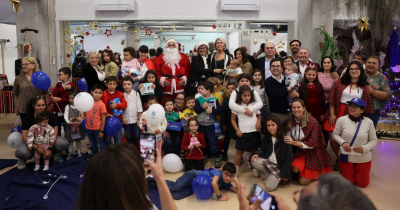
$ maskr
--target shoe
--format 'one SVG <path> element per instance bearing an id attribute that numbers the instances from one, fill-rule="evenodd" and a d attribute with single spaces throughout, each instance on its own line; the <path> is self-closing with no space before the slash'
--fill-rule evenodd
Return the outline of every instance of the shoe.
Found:
<path id="1" fill-rule="evenodd" d="M 215 168 L 221 168 L 222 163 L 221 165 L 221 159 L 219 158 L 215 158 L 215 166 L 214 164 Z"/>
<path id="2" fill-rule="evenodd" d="M 53 162 L 57 162 L 60 163 L 64 161 L 64 160 L 60 155 L 60 153 L 56 154 L 55 154 L 53 158 Z"/>
<path id="3" fill-rule="evenodd" d="M 69 153 L 66 159 L 67 160 L 69 160 L 73 158 L 72 153 Z"/>
<path id="4" fill-rule="evenodd" d="M 208 156 L 203 156 L 203 161 L 205 165 L 208 161 Z"/>
<path id="5" fill-rule="evenodd" d="M 180 152 L 180 156 L 181 160 L 184 160 L 186 156 L 186 151 L 185 150 L 181 150 Z"/>
<path id="6" fill-rule="evenodd" d="M 148 170 L 147 173 L 149 175 L 151 175 L 151 170 Z"/>
<path id="7" fill-rule="evenodd" d="M 221 160 L 222 158 L 222 161 L 228 161 L 228 157 L 226 156 L 222 156 Z"/>
<path id="8" fill-rule="evenodd" d="M 80 150 L 77 152 L 77 156 L 80 157 L 82 156 L 82 152 Z"/>
<path id="9" fill-rule="evenodd" d="M 254 168 L 253 167 L 253 171 L 254 177 L 260 177 L 260 173 L 258 169 Z"/>
<path id="10" fill-rule="evenodd" d="M 18 164 L 17 168 L 20 170 L 27 168 L 26 167 L 26 162 L 20 159 L 18 160 Z"/>
<path id="11" fill-rule="evenodd" d="M 240 166 L 235 166 L 236 168 L 235 178 L 237 178 L 239 169 Z"/>
<path id="12" fill-rule="evenodd" d="M 225 138 L 225 136 L 223 135 L 219 135 L 217 139 L 220 140 Z"/>
<path id="13" fill-rule="evenodd" d="M 333 171 L 340 171 L 340 169 L 339 160 L 336 160 L 336 164 L 334 165 L 333 166 Z"/>
<path id="14" fill-rule="evenodd" d="M 35 165 L 34 171 L 36 171 L 40 169 L 40 165 Z"/>
<path id="15" fill-rule="evenodd" d="M 44 166 L 43 171 L 45 171 L 49 170 L 49 166 Z"/>

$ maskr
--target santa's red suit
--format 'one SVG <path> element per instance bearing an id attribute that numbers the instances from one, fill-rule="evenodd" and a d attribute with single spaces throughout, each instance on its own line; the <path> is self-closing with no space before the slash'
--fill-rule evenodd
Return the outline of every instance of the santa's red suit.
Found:
<path id="1" fill-rule="evenodd" d="M 160 79 L 160 83 L 163 87 L 164 93 L 163 102 L 167 98 L 174 98 L 174 94 L 177 93 L 183 92 L 191 69 L 191 64 L 187 56 L 183 53 L 179 52 L 176 47 L 172 55 L 167 52 L 172 49 L 167 48 L 169 42 L 174 42 L 177 48 L 178 44 L 174 39 L 170 39 L 166 41 L 164 49 L 164 53 L 158 57 L 155 63 L 155 69 Z M 181 81 L 182 78 L 185 82 L 185 84 L 181 86 L 177 84 Z M 166 79 L 171 84 L 167 86 L 163 84 Z"/>

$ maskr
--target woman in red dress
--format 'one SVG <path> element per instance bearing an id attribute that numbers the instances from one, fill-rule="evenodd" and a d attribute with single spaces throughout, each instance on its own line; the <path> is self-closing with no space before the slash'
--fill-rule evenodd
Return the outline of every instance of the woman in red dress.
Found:
<path id="1" fill-rule="evenodd" d="M 286 129 L 287 134 L 284 138 L 284 142 L 295 147 L 292 164 L 292 172 L 300 174 L 299 183 L 302 185 L 307 185 L 317 179 L 320 174 L 327 173 L 332 173 L 331 164 L 331 160 L 325 148 L 325 144 L 321 128 L 318 122 L 311 114 L 307 112 L 303 100 L 299 99 L 295 99 L 292 104 L 292 114 Z"/>

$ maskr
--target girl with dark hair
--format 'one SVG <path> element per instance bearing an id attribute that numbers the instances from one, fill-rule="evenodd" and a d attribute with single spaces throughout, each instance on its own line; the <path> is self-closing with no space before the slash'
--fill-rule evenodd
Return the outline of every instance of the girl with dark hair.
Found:
<path id="1" fill-rule="evenodd" d="M 324 89 L 325 99 L 328 99 L 328 97 L 333 87 L 334 83 L 335 82 L 336 82 L 338 78 L 334 78 L 331 74 L 333 72 L 334 72 L 336 67 L 335 67 L 333 59 L 329 56 L 325 56 L 322 60 L 322 66 L 323 72 L 318 72 L 318 79 Z"/>
<path id="2" fill-rule="evenodd" d="M 82 126 L 80 121 L 78 120 L 82 114 L 74 105 L 74 100 L 75 96 L 80 92 L 77 91 L 70 91 L 69 93 L 68 100 L 68 104 L 65 108 L 64 119 L 66 123 L 65 128 L 65 137 L 68 141 L 68 156 L 66 160 L 72 159 L 73 155 L 73 145 L 75 141 L 77 152 L 78 157 L 82 156 L 81 147 L 81 140 L 84 140 L 85 138 L 84 128 Z"/>
<path id="3" fill-rule="evenodd" d="M 239 60 L 240 63 L 239 67 L 242 69 L 243 73 L 252 74 L 253 68 L 252 64 L 249 61 L 246 50 L 244 48 L 240 47 L 241 48 L 238 48 L 234 51 L 235 59 Z"/>
<path id="4" fill-rule="evenodd" d="M 267 191 L 274 191 L 278 185 L 281 180 L 286 181 L 290 181 L 291 177 L 292 151 L 292 147 L 284 142 L 284 128 L 281 124 L 278 117 L 274 115 L 270 115 L 266 120 L 266 129 L 264 129 L 264 138 L 262 141 L 261 147 L 255 152 L 251 158 L 252 165 L 260 171 L 265 172 L 266 174 L 264 181 Z"/>
<path id="5" fill-rule="evenodd" d="M 116 52 L 115 51 L 114 55 L 116 63 L 121 70 L 122 61 L 120 53 Z"/>
<path id="6" fill-rule="evenodd" d="M 329 131 L 330 140 L 330 144 L 333 151 L 336 157 L 338 158 L 339 146 L 332 136 L 332 133 L 334 130 L 337 119 L 347 114 L 348 114 L 348 105 L 345 103 L 353 98 L 360 98 L 364 100 L 366 104 L 365 113 L 373 113 L 373 107 L 369 92 L 367 91 L 367 87 L 368 83 L 366 73 L 365 75 L 364 69 L 361 63 L 357 61 L 354 61 L 349 63 L 347 70 L 342 78 L 335 82 L 333 89 L 329 96 L 328 101 L 329 105 L 329 109 L 326 113 L 324 118 L 323 127 L 326 131 Z M 333 168 L 335 171 L 340 170 L 339 165 L 337 159 L 336 164 Z"/>
<path id="7" fill-rule="evenodd" d="M 163 87 L 160 85 L 159 80 L 157 73 L 153 70 L 147 70 L 146 73 L 143 78 L 145 84 L 146 83 L 153 83 L 152 87 L 154 90 L 154 94 L 150 94 L 152 95 L 156 95 L 156 96 L 159 102 L 160 101 L 163 99 L 164 92 L 163 94 Z M 141 95 L 141 101 L 143 102 L 147 102 L 147 99 L 149 95 Z M 140 84 L 138 89 L 141 91 L 143 86 L 143 82 L 142 84 Z M 144 104 L 143 109 L 146 110 L 147 110 L 148 107 Z"/>
<path id="8" fill-rule="evenodd" d="M 261 110 L 262 120 L 262 125 L 264 125 L 265 124 L 267 115 L 270 113 L 269 106 L 269 100 L 267 95 L 265 91 L 264 84 L 264 79 L 262 73 L 260 69 L 256 69 L 252 72 L 251 76 L 252 78 L 251 82 L 251 86 L 259 95 L 263 103 L 263 106 Z"/>
<path id="9" fill-rule="evenodd" d="M 101 63 L 104 67 L 105 73 L 105 79 L 106 79 L 111 76 L 114 76 L 118 79 L 117 84 L 119 80 L 119 76 L 118 74 L 119 68 L 116 61 L 112 51 L 108 49 L 104 49 L 101 55 Z"/>
<path id="10" fill-rule="evenodd" d="M 138 59 L 141 66 L 142 68 L 144 64 L 145 64 L 148 70 L 155 70 L 155 68 L 154 64 L 148 57 L 149 49 L 146 45 L 142 45 L 138 50 Z"/>

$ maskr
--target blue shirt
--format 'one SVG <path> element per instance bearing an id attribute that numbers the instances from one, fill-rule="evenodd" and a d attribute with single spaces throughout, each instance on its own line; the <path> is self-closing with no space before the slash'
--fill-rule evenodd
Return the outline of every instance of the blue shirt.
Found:
<path id="1" fill-rule="evenodd" d="M 207 175 L 211 177 L 212 179 L 214 176 L 218 176 L 219 178 L 218 183 L 219 189 L 223 189 L 228 190 L 233 186 L 231 183 L 226 183 L 223 181 L 223 177 L 222 172 L 223 171 L 215 169 L 207 170 L 207 169 L 203 171 L 202 170 L 198 170 L 197 173 L 199 175 Z"/>

